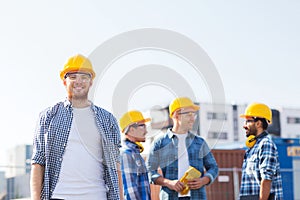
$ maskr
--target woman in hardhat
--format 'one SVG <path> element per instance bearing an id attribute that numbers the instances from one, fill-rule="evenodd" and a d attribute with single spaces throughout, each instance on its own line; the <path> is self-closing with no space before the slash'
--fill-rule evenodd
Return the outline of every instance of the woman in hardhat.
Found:
<path id="1" fill-rule="evenodd" d="M 121 164 L 122 176 L 123 184 L 124 196 L 126 200 L 133 200 L 137 199 L 144 200 L 151 200 L 150 190 L 150 186 L 147 172 L 145 162 L 140 153 L 141 153 L 144 149 L 140 142 L 145 142 L 147 131 L 145 123 L 149 122 L 151 118 L 144 118 L 141 112 L 136 110 L 131 111 L 127 112 L 120 118 L 120 127 L 125 139 L 124 144 L 121 150 Z"/>

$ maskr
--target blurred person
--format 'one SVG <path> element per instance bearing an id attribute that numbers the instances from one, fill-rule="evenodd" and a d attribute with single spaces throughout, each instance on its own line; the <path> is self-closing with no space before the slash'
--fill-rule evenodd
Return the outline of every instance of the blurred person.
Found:
<path id="1" fill-rule="evenodd" d="M 147 169 L 152 182 L 160 186 L 161 184 L 160 199 L 165 200 L 169 199 L 172 200 L 186 200 L 190 199 L 193 200 L 206 199 L 206 194 L 205 187 L 214 181 L 218 174 L 218 167 L 214 157 L 204 139 L 190 132 L 195 122 L 195 118 L 200 107 L 196 105 L 188 97 L 180 97 L 173 100 L 169 106 L 169 114 L 173 121 L 173 127 L 167 130 L 165 134 L 154 141 L 151 147 L 149 157 L 147 161 Z M 179 180 L 191 166 L 201 172 L 201 177 L 191 179 L 187 183 L 190 190 L 185 194 L 181 194 L 185 187 L 184 183 Z M 162 175 L 158 172 L 158 168 L 162 170 Z"/>
<path id="2" fill-rule="evenodd" d="M 129 200 L 151 200 L 150 184 L 144 159 L 141 155 L 144 149 L 141 142 L 145 142 L 146 138 L 147 131 L 145 123 L 150 121 L 150 118 L 144 118 L 141 112 L 136 110 L 131 111 L 127 112 L 120 118 L 120 127 L 125 139 L 124 144 L 121 150 L 121 164 L 122 176 L 124 195 L 124 199 Z"/>
<path id="3" fill-rule="evenodd" d="M 269 136 L 267 130 L 268 126 L 272 121 L 272 114 L 271 110 L 267 105 L 260 103 L 252 103 L 246 108 L 245 113 L 240 116 L 245 119 L 245 123 L 243 127 L 245 129 L 247 138 L 246 145 L 249 149 L 246 151 L 243 162 L 242 171 L 242 178 L 240 192 L 240 200 L 255 199 L 264 200 L 271 199 L 282 200 L 283 196 L 282 181 L 280 171 L 280 164 L 279 164 L 277 147 Z"/>
<path id="4" fill-rule="evenodd" d="M 33 147 L 32 164 L 30 185 L 31 189 L 31 196 L 33 200 L 65 199 L 80 200 L 84 199 L 95 200 L 97 199 L 112 200 L 120 199 L 122 184 L 120 169 L 120 157 L 119 149 L 121 141 L 118 123 L 112 114 L 102 108 L 98 107 L 88 100 L 88 93 L 92 85 L 95 74 L 91 63 L 88 58 L 79 54 L 69 58 L 60 74 L 62 80 L 67 92 L 67 96 L 66 100 L 44 110 L 40 115 L 33 141 Z"/>

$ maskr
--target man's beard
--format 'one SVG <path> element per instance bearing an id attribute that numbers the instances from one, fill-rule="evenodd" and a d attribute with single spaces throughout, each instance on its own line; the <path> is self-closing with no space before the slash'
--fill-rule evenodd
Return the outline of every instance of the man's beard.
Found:
<path id="1" fill-rule="evenodd" d="M 253 128 L 249 128 L 248 130 L 250 131 L 245 135 L 248 137 L 251 135 L 252 135 L 256 136 L 257 134 L 257 130 Z"/>

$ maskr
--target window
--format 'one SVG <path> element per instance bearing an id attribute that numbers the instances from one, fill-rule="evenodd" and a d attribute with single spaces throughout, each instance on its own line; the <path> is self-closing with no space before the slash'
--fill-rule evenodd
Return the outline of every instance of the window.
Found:
<path id="1" fill-rule="evenodd" d="M 212 132 L 208 132 L 208 138 L 211 139 L 224 139 L 224 140 L 228 139 L 228 135 L 227 132 L 216 132 L 210 131 Z"/>
<path id="2" fill-rule="evenodd" d="M 290 124 L 300 124 L 300 117 L 287 117 L 287 123 Z"/>
<path id="3" fill-rule="evenodd" d="M 207 119 L 208 119 L 211 120 L 209 119 L 222 120 L 227 120 L 227 114 L 226 113 L 222 113 L 208 112 L 207 115 Z"/>

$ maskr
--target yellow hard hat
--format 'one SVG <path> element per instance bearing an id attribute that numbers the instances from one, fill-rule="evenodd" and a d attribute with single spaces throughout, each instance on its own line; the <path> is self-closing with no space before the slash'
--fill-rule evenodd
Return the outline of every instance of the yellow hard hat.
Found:
<path id="1" fill-rule="evenodd" d="M 194 104 L 190 98 L 186 97 L 181 97 L 174 99 L 169 106 L 169 114 L 171 118 L 173 114 L 176 110 L 187 107 L 191 107 L 196 110 L 199 110 L 200 108 L 199 106 Z"/>
<path id="2" fill-rule="evenodd" d="M 92 67 L 92 65 L 89 59 L 82 55 L 78 54 L 77 55 L 70 57 L 67 62 L 64 66 L 63 70 L 60 73 L 60 77 L 63 81 L 65 77 L 65 76 L 68 72 L 77 71 L 87 72 L 91 74 L 93 80 L 95 77 L 95 73 Z"/>
<path id="3" fill-rule="evenodd" d="M 120 119 L 120 127 L 122 132 L 124 132 L 125 128 L 130 125 L 134 123 L 140 122 L 145 123 L 151 121 L 151 119 L 149 118 L 144 118 L 141 112 L 136 110 L 131 110 L 133 111 L 126 112 Z"/>
<path id="4" fill-rule="evenodd" d="M 253 103 L 249 105 L 248 106 L 245 111 L 245 113 L 240 115 L 240 117 L 244 118 L 249 117 L 254 117 L 265 118 L 271 125 L 272 121 L 272 112 L 270 108 L 266 105 L 262 103 Z"/>

